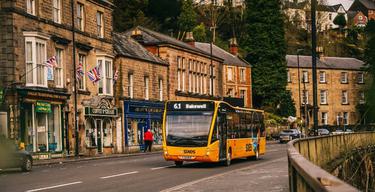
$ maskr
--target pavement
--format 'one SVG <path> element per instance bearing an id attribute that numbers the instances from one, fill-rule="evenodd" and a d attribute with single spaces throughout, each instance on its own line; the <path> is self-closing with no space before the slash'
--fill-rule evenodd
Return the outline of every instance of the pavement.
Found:
<path id="1" fill-rule="evenodd" d="M 227 167 L 218 164 L 202 163 L 187 163 L 180 167 L 175 167 L 173 162 L 168 162 L 164 160 L 160 152 L 135 154 L 128 156 L 114 156 L 93 160 L 64 161 L 63 163 L 54 163 L 46 164 L 34 167 L 32 172 L 23 173 L 18 170 L 0 171 L 0 192 L 14 192 L 59 191 L 63 192 L 68 191 L 83 192 L 90 191 L 148 191 L 146 192 L 158 191 L 168 192 L 197 191 L 288 191 L 288 174 L 286 144 L 267 144 L 267 153 L 258 161 L 252 161 L 244 159 L 233 160 L 232 165 Z"/>

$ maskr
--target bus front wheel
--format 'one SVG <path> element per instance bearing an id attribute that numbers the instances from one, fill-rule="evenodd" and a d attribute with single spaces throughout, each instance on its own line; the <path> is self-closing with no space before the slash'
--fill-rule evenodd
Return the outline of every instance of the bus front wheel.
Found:
<path id="1" fill-rule="evenodd" d="M 183 165 L 183 161 L 175 161 L 175 165 L 178 167 L 182 166 Z"/>

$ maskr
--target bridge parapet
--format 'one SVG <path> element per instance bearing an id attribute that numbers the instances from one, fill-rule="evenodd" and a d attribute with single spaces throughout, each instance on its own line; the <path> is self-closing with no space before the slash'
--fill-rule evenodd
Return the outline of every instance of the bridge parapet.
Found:
<path id="1" fill-rule="evenodd" d="M 289 176 L 289 181 L 290 191 L 337 191 L 341 192 L 348 191 L 359 191 L 359 190 L 332 175 L 322 168 L 331 162 L 354 150 L 371 146 L 375 144 L 375 132 L 364 132 L 360 133 L 356 133 L 319 137 L 308 138 L 295 140 L 288 143 L 288 154 Z"/>

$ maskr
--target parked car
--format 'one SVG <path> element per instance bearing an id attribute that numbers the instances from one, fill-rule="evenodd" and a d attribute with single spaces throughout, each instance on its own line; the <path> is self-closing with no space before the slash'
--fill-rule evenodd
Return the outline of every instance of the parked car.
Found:
<path id="1" fill-rule="evenodd" d="M 287 142 L 300 137 L 301 135 L 300 131 L 296 129 L 289 129 L 281 131 L 279 135 L 279 139 L 280 143 Z"/>
<path id="2" fill-rule="evenodd" d="M 0 141 L 0 169 L 15 168 L 21 168 L 22 171 L 27 171 L 27 172 L 32 170 L 33 163 L 31 154 L 29 152 L 22 150 L 18 150 L 18 148 L 13 144 L 9 144 L 9 142 L 4 142 L 4 140 Z"/>
<path id="3" fill-rule="evenodd" d="M 321 128 L 323 129 L 318 129 L 318 135 L 320 136 L 329 135 L 330 134 L 329 130 L 325 129 Z"/>
<path id="4" fill-rule="evenodd" d="M 340 129 L 338 129 L 334 131 L 333 130 L 332 135 L 334 135 L 344 134 L 344 131 Z"/>

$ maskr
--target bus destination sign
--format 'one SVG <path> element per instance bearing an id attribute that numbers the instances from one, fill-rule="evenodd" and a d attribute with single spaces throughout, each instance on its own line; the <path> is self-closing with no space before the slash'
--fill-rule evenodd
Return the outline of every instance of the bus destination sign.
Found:
<path id="1" fill-rule="evenodd" d="M 214 109 L 214 103 L 212 102 L 198 102 L 200 101 L 189 102 L 183 101 L 185 102 L 168 102 L 167 109 L 170 111 L 210 111 Z"/>

